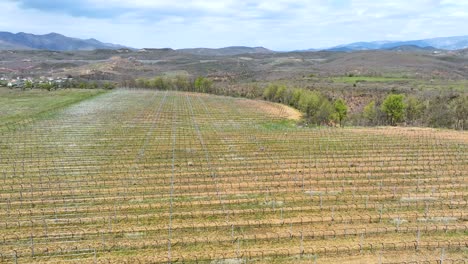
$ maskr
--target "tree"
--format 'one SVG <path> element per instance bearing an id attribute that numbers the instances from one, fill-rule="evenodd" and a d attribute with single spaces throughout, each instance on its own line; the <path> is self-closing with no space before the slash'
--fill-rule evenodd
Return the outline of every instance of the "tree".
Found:
<path id="1" fill-rule="evenodd" d="M 338 121 L 340 126 L 341 128 L 342 126 L 342 122 L 347 116 L 348 108 L 344 100 L 342 99 L 337 99 L 334 103 L 334 115 Z"/>
<path id="2" fill-rule="evenodd" d="M 422 101 L 421 101 L 417 98 L 413 96 L 410 96 L 406 98 L 406 105 L 405 109 L 406 119 L 407 122 L 413 124 L 416 120 L 420 119 L 424 111 L 425 106 L 424 105 Z"/>
<path id="3" fill-rule="evenodd" d="M 177 75 L 174 81 L 174 86 L 175 86 L 177 90 L 188 91 L 190 90 L 190 84 L 188 78 L 185 76 Z"/>
<path id="4" fill-rule="evenodd" d="M 283 95 L 282 103 L 286 105 L 290 105 L 292 99 L 293 91 L 294 90 L 292 90 L 288 88 L 287 88 Z"/>
<path id="5" fill-rule="evenodd" d="M 39 84 L 39 88 L 42 89 L 44 89 L 50 91 L 53 89 L 54 89 L 54 85 L 52 83 L 47 82 Z"/>
<path id="6" fill-rule="evenodd" d="M 453 100 L 450 105 L 453 110 L 453 113 L 455 121 L 455 128 L 463 130 L 466 129 L 466 125 L 468 118 L 468 96 L 459 96 L 459 97 Z"/>
<path id="7" fill-rule="evenodd" d="M 304 92 L 304 90 L 300 89 L 294 89 L 292 93 L 291 98 L 289 104 L 291 106 L 295 107 L 295 108 L 299 109 L 299 101 L 301 97 Z"/>
<path id="8" fill-rule="evenodd" d="M 448 103 L 447 103 L 450 99 L 447 97 L 438 97 L 433 99 L 429 102 L 430 107 L 426 108 L 425 117 L 429 126 L 434 127 L 446 127 L 448 128 L 453 126 L 454 122 L 454 109 L 450 107 Z"/>
<path id="9" fill-rule="evenodd" d="M 375 101 L 372 101 L 364 107 L 363 112 L 363 117 L 371 124 L 373 124 L 375 122 L 377 115 L 377 113 L 375 105 Z"/>
<path id="10" fill-rule="evenodd" d="M 315 91 L 309 91 L 303 90 L 297 103 L 297 108 L 301 111 L 305 113 L 310 122 L 319 125 L 325 123 L 329 123 L 330 117 L 333 113 L 333 106 L 328 99 L 320 93 Z"/>
<path id="11" fill-rule="evenodd" d="M 198 92 L 207 93 L 211 92 L 212 85 L 213 85 L 212 81 L 204 77 L 201 76 L 197 78 L 196 79 L 194 83 L 195 90 Z"/>
<path id="12" fill-rule="evenodd" d="M 404 96 L 403 94 L 389 94 L 385 99 L 382 104 L 381 109 L 386 115 L 388 121 L 390 125 L 395 126 L 397 122 L 399 122 L 403 119 L 405 111 Z"/>
<path id="13" fill-rule="evenodd" d="M 314 121 L 316 121 L 315 117 L 319 109 L 320 105 L 320 99 L 317 93 L 308 91 L 304 91 L 301 95 L 298 102 L 298 107 L 302 112 L 306 113 L 307 116 Z"/>
<path id="14" fill-rule="evenodd" d="M 167 88 L 167 86 L 164 79 L 161 77 L 155 77 L 151 82 L 151 87 L 160 90 L 166 90 Z"/>
<path id="15" fill-rule="evenodd" d="M 115 89 L 116 87 L 116 85 L 114 83 L 106 82 L 103 84 L 103 88 L 108 90 Z"/>
<path id="16" fill-rule="evenodd" d="M 332 116 L 334 113 L 334 107 L 330 101 L 326 97 L 322 96 L 319 97 L 320 103 L 320 105 L 317 112 L 314 117 L 313 120 L 315 119 L 315 122 L 320 125 L 320 124 L 324 125 L 322 124 L 328 125 Z"/>
<path id="17" fill-rule="evenodd" d="M 284 86 L 279 86 L 275 94 L 274 99 L 277 102 L 283 103 L 285 98 L 286 92 L 286 87 Z"/>
<path id="18" fill-rule="evenodd" d="M 33 85 L 32 81 L 28 80 L 27 80 L 24 85 L 24 88 L 27 89 L 32 89 L 33 87 Z"/>
<path id="19" fill-rule="evenodd" d="M 270 84 L 264 91 L 263 95 L 266 100 L 273 101 L 276 95 L 278 88 L 278 86 L 273 84 Z"/>
<path id="20" fill-rule="evenodd" d="M 138 79 L 134 82 L 136 82 L 136 87 L 141 88 L 146 88 L 146 80 L 144 79 Z"/>

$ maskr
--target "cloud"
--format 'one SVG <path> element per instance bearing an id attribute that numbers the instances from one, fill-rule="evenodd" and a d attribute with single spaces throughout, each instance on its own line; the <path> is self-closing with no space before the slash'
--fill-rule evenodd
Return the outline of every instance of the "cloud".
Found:
<path id="1" fill-rule="evenodd" d="M 47 33 L 53 31 L 76 37 L 95 38 L 103 41 L 117 43 L 137 47 L 219 47 L 233 45 L 263 46 L 279 50 L 301 49 L 331 46 L 349 42 L 387 39 L 392 40 L 401 40 L 454 35 L 465 35 L 468 31 L 462 26 L 468 24 L 468 5 L 467 1 L 443 0 L 401 0 L 385 1 L 363 0 L 256 0 L 204 0 L 182 1 L 152 0 L 84 0 L 80 1 L 64 0 L 9 0 L 0 2 L 0 8 L 5 11 L 0 19 L 0 26 L 5 30 L 38 33 Z"/>
<path id="2" fill-rule="evenodd" d="M 29 9 L 42 11 L 46 12 L 68 14 L 72 16 L 81 17 L 102 18 L 113 17 L 122 13 L 125 12 L 125 9 L 114 8 L 110 9 L 102 8 L 96 8 L 91 1 L 58 0 L 17 0 L 19 8 L 24 9 Z"/>

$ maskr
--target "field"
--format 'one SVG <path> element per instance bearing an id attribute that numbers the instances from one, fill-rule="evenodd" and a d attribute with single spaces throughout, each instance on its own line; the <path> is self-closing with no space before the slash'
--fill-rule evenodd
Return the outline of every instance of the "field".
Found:
<path id="1" fill-rule="evenodd" d="M 24 122 L 32 119 L 36 119 L 42 115 L 46 115 L 52 113 L 56 110 L 102 93 L 104 91 L 98 90 L 59 90 L 48 93 L 38 90 L 32 90 L 25 93 L 20 90 L 12 89 L 0 88 L 0 125 L 5 126 L 8 124 L 14 124 L 18 122 Z"/>
<path id="2" fill-rule="evenodd" d="M 65 97 L 59 93 L 41 92 L 49 96 L 22 94 L 11 95 L 0 106 L 0 263 L 231 263 L 464 263 L 468 257 L 468 212 L 467 207 L 468 133 L 458 131 L 411 128 L 303 128 L 295 124 L 300 115 L 295 111 L 282 105 L 243 99 L 191 93 L 118 89 L 105 93 L 97 91 L 92 96 L 76 95 L 77 91 L 60 91 L 77 100 L 58 106 L 49 106 L 41 101 Z M 14 97 L 22 97 L 27 109 L 16 106 Z"/>

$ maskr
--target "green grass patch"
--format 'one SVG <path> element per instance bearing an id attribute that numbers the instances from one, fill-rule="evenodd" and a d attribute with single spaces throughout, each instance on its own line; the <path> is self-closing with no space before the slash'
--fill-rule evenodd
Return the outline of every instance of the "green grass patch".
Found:
<path id="1" fill-rule="evenodd" d="M 261 127 L 267 130 L 273 131 L 282 130 L 288 130 L 293 129 L 297 127 L 297 125 L 296 121 L 292 120 L 284 119 L 285 120 L 272 121 L 261 123 L 260 124 Z"/>
<path id="2" fill-rule="evenodd" d="M 0 88 L 0 126 L 8 124 L 20 122 L 27 119 L 36 119 L 55 110 L 57 110 L 71 105 L 98 95 L 107 92 L 99 89 L 94 90 L 72 89 L 67 89 L 54 91 L 36 90 L 31 90 L 23 91 L 15 89 Z"/>

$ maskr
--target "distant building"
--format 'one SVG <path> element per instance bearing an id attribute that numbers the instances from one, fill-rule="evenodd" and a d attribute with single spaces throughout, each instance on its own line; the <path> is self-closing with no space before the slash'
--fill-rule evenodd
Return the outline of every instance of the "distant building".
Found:
<path id="1" fill-rule="evenodd" d="M 15 79 L 11 80 L 9 83 L 8 81 L 7 87 L 18 87 L 20 82 L 17 78 L 16 80 Z"/>

